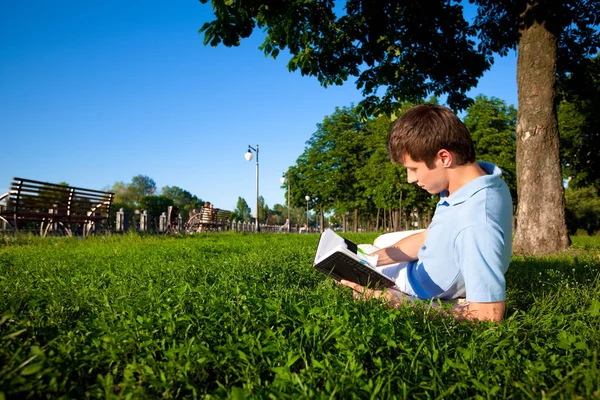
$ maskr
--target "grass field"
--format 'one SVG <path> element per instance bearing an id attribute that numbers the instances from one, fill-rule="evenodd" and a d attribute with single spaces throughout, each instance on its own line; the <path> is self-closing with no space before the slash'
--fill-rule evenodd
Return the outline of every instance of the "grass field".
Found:
<path id="1" fill-rule="evenodd" d="M 507 277 L 507 316 L 501 324 L 457 322 L 423 306 L 385 309 L 379 301 L 355 302 L 349 289 L 342 288 L 310 267 L 319 235 L 260 234 L 250 235 L 224 233 L 179 237 L 142 237 L 133 235 L 90 238 L 85 240 L 24 238 L 0 244 L 0 399 L 19 398 L 384 398 L 600 398 L 600 237 L 574 237 L 574 247 L 562 255 L 540 258 L 513 258 Z M 375 235 L 347 235 L 357 243 L 371 242 Z"/>

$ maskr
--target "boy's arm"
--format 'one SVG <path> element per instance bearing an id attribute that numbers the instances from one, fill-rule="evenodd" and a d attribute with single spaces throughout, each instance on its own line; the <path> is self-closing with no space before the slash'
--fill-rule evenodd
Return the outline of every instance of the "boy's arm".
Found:
<path id="1" fill-rule="evenodd" d="M 387 265 L 400 262 L 416 260 L 418 257 L 418 253 L 421 247 L 423 247 L 427 232 L 426 230 L 407 237 L 392 245 L 379 250 L 371 254 L 373 256 L 378 254 L 377 266 Z"/>

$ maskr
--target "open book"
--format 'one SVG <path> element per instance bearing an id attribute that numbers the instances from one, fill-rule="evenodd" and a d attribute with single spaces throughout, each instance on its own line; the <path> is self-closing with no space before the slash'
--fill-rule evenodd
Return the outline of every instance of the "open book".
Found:
<path id="1" fill-rule="evenodd" d="M 371 257 L 369 254 L 379 249 L 372 245 L 357 245 L 348 240 L 341 237 L 331 230 L 327 228 L 321 235 L 314 261 L 313 267 L 323 273 L 339 281 L 343 279 L 354 282 L 366 287 L 375 288 L 393 287 L 395 283 L 393 280 L 379 272 L 376 267 L 377 261 L 377 257 Z"/>

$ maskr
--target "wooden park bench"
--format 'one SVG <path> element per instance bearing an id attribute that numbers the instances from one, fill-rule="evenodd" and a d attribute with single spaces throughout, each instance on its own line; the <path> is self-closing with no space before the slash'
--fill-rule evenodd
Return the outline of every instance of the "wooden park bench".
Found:
<path id="1" fill-rule="evenodd" d="M 114 193 L 55 184 L 19 178 L 13 178 L 8 192 L 0 197 L 0 202 L 4 201 L 6 205 L 0 209 L 0 219 L 6 223 L 15 231 L 30 228 L 39 224 L 39 231 L 41 236 L 46 236 L 49 231 L 62 234 L 73 235 L 73 227 L 82 227 L 81 233 L 84 237 L 104 223 L 108 226 L 108 220 Z"/>
<path id="2" fill-rule="evenodd" d="M 229 222 L 231 211 L 224 210 L 216 208 L 207 208 L 203 207 L 200 211 L 192 215 L 185 225 L 185 229 L 186 233 L 190 233 L 212 231 L 221 231 L 229 229 Z"/>

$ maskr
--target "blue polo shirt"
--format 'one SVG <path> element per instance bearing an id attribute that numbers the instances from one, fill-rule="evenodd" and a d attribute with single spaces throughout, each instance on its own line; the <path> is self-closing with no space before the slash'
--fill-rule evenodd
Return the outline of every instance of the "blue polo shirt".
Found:
<path id="1" fill-rule="evenodd" d="M 467 183 L 450 196 L 447 191 L 442 192 L 438 203 L 423 246 L 418 252 L 418 260 L 410 263 L 407 267 L 406 293 L 424 299 L 435 298 L 448 299 L 463 297 L 472 302 L 492 302 L 506 300 L 505 275 L 510 261 L 512 248 L 512 201 L 509 189 L 501 177 L 502 173 L 498 167 L 490 163 L 480 162 L 479 164 L 488 175 L 481 176 Z"/>

